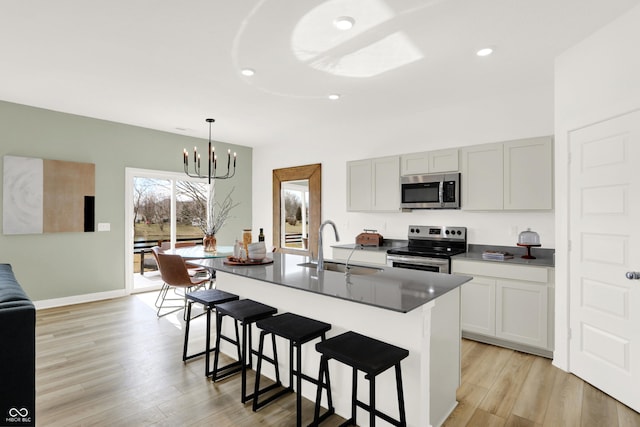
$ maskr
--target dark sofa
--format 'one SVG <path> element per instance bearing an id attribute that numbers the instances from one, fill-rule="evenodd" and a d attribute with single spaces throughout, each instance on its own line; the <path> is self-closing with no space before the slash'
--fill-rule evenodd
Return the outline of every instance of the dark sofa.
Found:
<path id="1" fill-rule="evenodd" d="M 11 265 L 7 264 L 0 264 L 0 426 L 35 426 L 35 307 L 15 278 Z"/>

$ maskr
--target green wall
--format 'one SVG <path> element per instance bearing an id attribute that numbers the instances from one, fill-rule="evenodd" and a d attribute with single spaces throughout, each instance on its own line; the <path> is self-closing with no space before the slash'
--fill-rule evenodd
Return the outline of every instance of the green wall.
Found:
<path id="1" fill-rule="evenodd" d="M 18 280 L 32 300 L 37 301 L 125 289 L 125 167 L 156 170 L 182 171 L 182 148 L 197 146 L 205 153 L 206 146 L 205 140 L 116 123 L 25 106 L 0 101 L 0 156 L 9 155 L 91 163 L 96 164 L 96 202 L 95 211 L 96 223 L 111 223 L 110 232 L 74 233 L 57 233 L 33 235 L 0 235 L 0 263 L 10 263 Z M 216 194 L 224 195 L 235 186 L 233 199 L 241 204 L 232 211 L 233 218 L 226 225 L 218 237 L 219 244 L 232 244 L 234 237 L 241 236 L 242 228 L 251 227 L 251 188 L 252 148 L 215 142 L 216 151 L 225 152 L 228 148 L 238 153 L 238 171 L 233 179 L 216 181 Z"/>

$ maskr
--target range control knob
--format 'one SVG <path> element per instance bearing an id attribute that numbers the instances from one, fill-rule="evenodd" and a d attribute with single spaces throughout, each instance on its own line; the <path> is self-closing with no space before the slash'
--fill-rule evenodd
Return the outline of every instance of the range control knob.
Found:
<path id="1" fill-rule="evenodd" d="M 451 231 L 447 230 L 446 229 L 445 234 L 449 235 L 451 233 L 449 232 Z"/>
<path id="2" fill-rule="evenodd" d="M 457 232 L 458 235 L 461 235 L 462 233 L 459 229 Z"/>

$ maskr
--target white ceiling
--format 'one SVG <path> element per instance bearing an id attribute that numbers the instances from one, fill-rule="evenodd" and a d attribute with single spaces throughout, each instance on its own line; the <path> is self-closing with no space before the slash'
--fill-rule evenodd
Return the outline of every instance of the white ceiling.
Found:
<path id="1" fill-rule="evenodd" d="M 215 140 L 250 146 L 299 140 L 300 129 L 363 124 L 370 120 L 393 123 L 393 117 L 410 115 L 441 106 L 532 87 L 553 85 L 553 57 L 638 4 L 639 0 L 173 0 L 1 0 L 0 5 L 0 100 L 204 138 L 208 135 L 205 117 L 216 118 L 212 134 Z M 342 33 L 333 27 L 332 20 L 347 14 L 357 21 L 352 29 Z M 496 52 L 487 58 L 476 57 L 476 49 L 491 46 Z M 254 77 L 243 77 L 238 71 L 245 66 L 256 70 Z M 343 95 L 337 102 L 326 99 L 331 92 Z"/>

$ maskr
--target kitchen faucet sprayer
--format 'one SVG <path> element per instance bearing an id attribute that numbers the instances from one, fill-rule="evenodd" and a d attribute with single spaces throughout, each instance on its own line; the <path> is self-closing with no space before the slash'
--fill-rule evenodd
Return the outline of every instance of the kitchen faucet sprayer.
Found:
<path id="1" fill-rule="evenodd" d="M 349 255 L 346 261 L 345 266 L 345 276 L 347 279 L 347 283 L 351 283 L 349 281 L 351 273 L 350 274 L 350 269 L 351 267 L 349 266 L 350 260 L 357 248 L 358 249 L 362 249 L 364 246 L 361 244 L 356 244 Z"/>
<path id="2" fill-rule="evenodd" d="M 319 228 L 318 245 L 318 251 L 317 270 L 320 271 L 324 269 L 323 245 L 322 235 L 323 229 L 325 225 L 330 225 L 333 227 L 336 241 L 339 241 L 339 237 L 338 233 L 337 228 L 334 222 L 330 220 L 327 220 L 322 223 Z"/>

